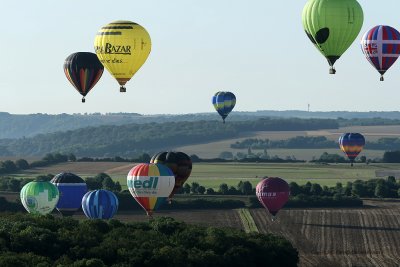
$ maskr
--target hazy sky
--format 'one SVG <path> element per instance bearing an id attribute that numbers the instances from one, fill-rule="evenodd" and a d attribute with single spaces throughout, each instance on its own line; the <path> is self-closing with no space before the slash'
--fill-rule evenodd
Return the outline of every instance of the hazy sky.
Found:
<path id="1" fill-rule="evenodd" d="M 306 0 L 275 1 L 265 0 L 129 0 L 125 1 L 53 0 L 30 1 L 32 0 L 2 2 L 0 20 L 2 26 L 0 48 L 2 60 L 0 67 L 0 110 L 12 113 L 35 113 L 136 112 L 144 114 L 212 112 L 211 97 L 216 91 L 227 90 L 237 94 L 237 111 L 307 109 L 307 104 L 311 103 L 311 110 L 327 111 L 332 110 L 366 111 L 373 110 L 400 110 L 400 60 L 387 73 L 385 82 L 380 82 L 378 73 L 365 59 L 360 49 L 359 40 L 364 32 L 378 24 L 385 24 L 400 29 L 399 0 L 360 0 L 364 13 L 364 23 L 359 36 L 350 48 L 336 64 L 337 75 L 328 75 L 328 63 L 313 46 L 304 33 L 301 21 L 301 13 Z M 97 30 L 109 22 L 122 19 L 137 22 L 146 28 L 152 39 L 152 51 L 147 61 L 127 85 L 127 94 L 119 93 L 119 85 L 106 70 L 96 87 L 88 94 L 86 103 L 82 105 L 80 96 L 65 77 L 62 69 L 64 60 L 69 54 L 79 51 L 93 51 L 93 42 Z"/>

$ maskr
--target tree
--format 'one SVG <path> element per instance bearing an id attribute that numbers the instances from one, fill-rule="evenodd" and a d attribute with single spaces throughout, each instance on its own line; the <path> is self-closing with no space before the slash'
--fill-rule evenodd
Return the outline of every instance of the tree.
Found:
<path id="1" fill-rule="evenodd" d="M 107 175 L 108 176 L 104 178 L 102 182 L 102 188 L 106 190 L 113 191 L 115 190 L 115 184 L 111 178 Z"/>
<path id="2" fill-rule="evenodd" d="M 197 192 L 200 194 L 204 194 L 206 190 L 207 189 L 203 186 L 199 186 L 197 189 Z"/>
<path id="3" fill-rule="evenodd" d="M 367 191 L 365 186 L 362 180 L 357 180 L 352 184 L 352 188 L 351 193 L 354 195 L 361 197 L 365 197 L 367 195 Z"/>
<path id="4" fill-rule="evenodd" d="M 227 160 L 233 159 L 233 153 L 228 151 L 224 151 L 219 154 L 219 158 L 224 159 L 229 159 Z"/>
<path id="5" fill-rule="evenodd" d="M 386 184 L 382 183 L 377 183 L 376 187 L 375 188 L 375 196 L 381 198 L 389 197 L 388 195 L 389 191 L 388 186 L 387 188 Z"/>
<path id="6" fill-rule="evenodd" d="M 15 163 L 16 167 L 21 170 L 24 170 L 29 169 L 29 163 L 24 159 L 18 159 Z"/>
<path id="7" fill-rule="evenodd" d="M 228 186 L 226 183 L 221 183 L 223 184 L 220 184 L 219 188 L 219 192 L 224 195 L 228 194 L 229 187 Z"/>
<path id="8" fill-rule="evenodd" d="M 366 163 L 367 159 L 366 156 L 362 156 L 361 155 L 360 160 L 362 163 Z"/>
<path id="9" fill-rule="evenodd" d="M 7 160 L 1 163 L 1 167 L 4 168 L 7 173 L 9 173 L 17 171 L 17 167 L 15 163 L 14 162 L 10 160 Z"/>
<path id="10" fill-rule="evenodd" d="M 291 196 L 295 196 L 300 194 L 302 193 L 301 190 L 300 186 L 295 182 L 290 182 L 289 186 L 290 188 L 290 194 Z"/>
<path id="11" fill-rule="evenodd" d="M 191 190 L 191 186 L 187 183 L 185 183 L 183 187 L 183 190 L 184 194 L 190 194 Z"/>
<path id="12" fill-rule="evenodd" d="M 114 186 L 114 190 L 115 192 L 119 192 L 123 189 L 122 188 L 119 182 L 117 181 L 116 181 Z"/>
<path id="13" fill-rule="evenodd" d="M 191 187 L 191 193 L 195 193 L 194 194 L 198 193 L 198 188 L 200 185 L 196 182 L 192 182 Z"/>
<path id="14" fill-rule="evenodd" d="M 43 160 L 49 162 L 54 162 L 54 155 L 52 153 L 48 153 L 44 158 L 43 156 Z"/>
<path id="15" fill-rule="evenodd" d="M 149 154 L 145 153 L 141 154 L 143 155 L 140 155 L 138 159 L 137 160 L 137 161 L 142 163 L 146 163 L 150 162 L 151 158 Z"/>
<path id="16" fill-rule="evenodd" d="M 207 188 L 206 193 L 208 195 L 214 195 L 215 193 L 214 189 L 212 188 Z"/>
<path id="17" fill-rule="evenodd" d="M 72 153 L 71 152 L 68 156 L 68 161 L 75 162 L 77 160 L 76 156 Z"/>
<path id="18" fill-rule="evenodd" d="M 322 191 L 322 187 L 319 184 L 315 183 L 313 183 L 310 190 L 311 195 L 321 195 L 323 190 Z"/>
<path id="19" fill-rule="evenodd" d="M 249 181 L 245 181 L 242 186 L 241 191 L 244 195 L 251 195 L 253 191 L 253 189 L 252 185 Z"/>
<path id="20" fill-rule="evenodd" d="M 393 176 L 388 176 L 387 180 L 389 183 L 396 184 L 396 178 Z"/>
<path id="21" fill-rule="evenodd" d="M 21 189 L 21 180 L 12 178 L 8 181 L 7 185 L 7 189 L 10 191 L 15 192 L 19 192 Z"/>
<path id="22" fill-rule="evenodd" d="M 191 162 L 200 162 L 201 160 L 197 155 L 193 154 L 194 155 L 190 155 L 191 160 L 193 161 Z"/>

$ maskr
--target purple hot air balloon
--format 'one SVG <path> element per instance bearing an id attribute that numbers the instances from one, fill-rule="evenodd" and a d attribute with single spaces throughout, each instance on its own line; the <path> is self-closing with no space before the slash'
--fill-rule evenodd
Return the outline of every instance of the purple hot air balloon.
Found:
<path id="1" fill-rule="evenodd" d="M 285 204 L 288 201 L 290 193 L 290 188 L 287 182 L 281 178 L 275 177 L 269 177 L 259 182 L 256 187 L 256 195 L 262 205 L 270 212 L 273 217 L 272 220 L 274 220 L 276 215 L 279 211 Z"/>

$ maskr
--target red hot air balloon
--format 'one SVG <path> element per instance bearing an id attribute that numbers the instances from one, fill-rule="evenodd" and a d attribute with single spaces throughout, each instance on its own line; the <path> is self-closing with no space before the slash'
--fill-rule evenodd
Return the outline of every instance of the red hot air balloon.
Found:
<path id="1" fill-rule="evenodd" d="M 280 178 L 274 177 L 269 177 L 259 182 L 256 187 L 256 195 L 260 202 L 272 215 L 274 220 L 276 215 L 279 211 L 285 204 L 289 200 L 290 190 L 288 183 L 284 180 Z"/>

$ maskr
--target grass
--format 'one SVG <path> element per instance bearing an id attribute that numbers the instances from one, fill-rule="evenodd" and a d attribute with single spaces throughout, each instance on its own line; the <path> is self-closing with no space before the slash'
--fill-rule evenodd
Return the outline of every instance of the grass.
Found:
<path id="1" fill-rule="evenodd" d="M 238 212 L 244 228 L 244 231 L 247 233 L 256 232 L 258 233 L 259 231 L 255 222 L 249 210 L 244 208 L 243 209 L 239 209 L 237 210 Z"/>
<path id="2" fill-rule="evenodd" d="M 255 186 L 264 176 L 275 177 L 280 177 L 290 182 L 294 181 L 300 184 L 304 184 L 308 182 L 317 183 L 328 186 L 333 186 L 338 182 L 345 184 L 349 181 L 353 181 L 357 179 L 366 180 L 376 178 L 376 170 L 400 170 L 400 164 L 373 164 L 369 165 L 361 164 L 356 164 L 353 168 L 348 164 L 337 164 L 323 165 L 307 163 L 298 163 L 294 164 L 280 163 L 195 163 L 190 177 L 187 183 L 197 182 L 204 187 L 217 189 L 221 183 L 225 183 L 231 186 L 236 186 L 240 180 L 245 181 L 250 181 Z M 41 174 L 56 174 L 63 171 L 69 171 L 78 174 L 84 178 L 95 175 L 102 172 L 108 173 L 115 181 L 119 181 L 123 188 L 126 188 L 126 176 L 129 170 L 134 165 L 125 163 L 103 163 L 99 162 L 85 163 L 64 163 L 44 168 L 40 168 L 14 174 L 9 176 L 24 178 L 33 178 Z"/>

